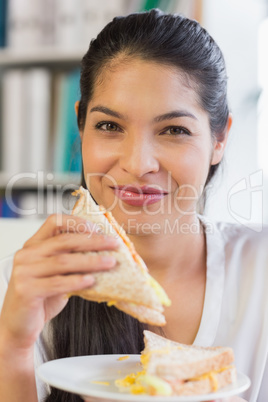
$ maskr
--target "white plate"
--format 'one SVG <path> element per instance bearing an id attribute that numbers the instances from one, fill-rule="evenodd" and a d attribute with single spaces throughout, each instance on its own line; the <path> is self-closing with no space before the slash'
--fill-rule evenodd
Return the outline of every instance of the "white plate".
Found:
<path id="1" fill-rule="evenodd" d="M 45 363 L 39 367 L 37 373 L 41 379 L 50 385 L 60 389 L 84 396 L 90 397 L 90 401 L 95 402 L 105 401 L 106 402 L 118 401 L 147 402 L 163 401 L 167 402 L 171 401 L 175 402 L 196 402 L 207 401 L 239 394 L 249 388 L 250 384 L 249 378 L 242 373 L 238 373 L 237 383 L 226 387 L 221 391 L 204 395 L 187 397 L 178 396 L 162 397 L 129 394 L 120 392 L 113 382 L 117 379 L 123 378 L 127 375 L 141 370 L 140 359 L 140 355 L 130 355 L 128 359 L 124 360 L 117 360 L 124 355 L 98 355 L 94 356 L 85 356 L 53 360 Z M 109 385 L 97 384 L 93 381 L 109 382 Z"/>

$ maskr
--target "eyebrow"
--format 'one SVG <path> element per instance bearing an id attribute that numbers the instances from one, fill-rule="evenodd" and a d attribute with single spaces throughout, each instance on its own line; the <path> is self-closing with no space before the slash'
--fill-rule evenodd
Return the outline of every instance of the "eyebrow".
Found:
<path id="1" fill-rule="evenodd" d="M 119 113 L 112 110 L 104 106 L 95 106 L 89 111 L 92 112 L 99 112 L 115 117 L 120 119 L 124 119 L 124 116 Z"/>
<path id="2" fill-rule="evenodd" d="M 188 117 L 197 120 L 197 117 L 191 113 L 187 111 L 183 110 L 175 110 L 158 116 L 153 119 L 154 122 L 161 122 L 165 120 L 171 120 L 175 118 L 182 117 Z M 121 119 L 125 119 L 123 115 L 109 108 L 104 106 L 99 105 L 90 109 L 90 112 L 100 112 L 105 114 L 111 116 Z"/>
<path id="3" fill-rule="evenodd" d="M 156 117 L 154 119 L 155 122 L 161 122 L 165 120 L 171 120 L 175 118 L 182 117 L 188 117 L 197 120 L 197 117 L 191 113 L 187 111 L 181 110 L 176 110 L 172 111 Z"/>

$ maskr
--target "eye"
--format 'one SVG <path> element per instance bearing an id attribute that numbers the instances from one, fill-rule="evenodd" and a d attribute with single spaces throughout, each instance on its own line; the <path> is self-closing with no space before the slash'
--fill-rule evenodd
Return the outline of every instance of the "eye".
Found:
<path id="1" fill-rule="evenodd" d="M 104 131 L 112 132 L 121 131 L 121 130 L 118 125 L 112 122 L 99 122 L 96 126 L 97 129 Z"/>
<path id="2" fill-rule="evenodd" d="M 184 135 L 191 135 L 189 130 L 184 127 L 180 126 L 173 126 L 165 129 L 161 134 L 165 134 L 173 136 Z"/>

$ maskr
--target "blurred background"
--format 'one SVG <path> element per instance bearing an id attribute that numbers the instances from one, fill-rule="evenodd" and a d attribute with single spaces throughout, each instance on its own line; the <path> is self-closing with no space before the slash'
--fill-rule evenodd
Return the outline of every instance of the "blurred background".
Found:
<path id="1" fill-rule="evenodd" d="M 267 120 L 268 110 L 268 0 L 68 0 L 0 0 L 0 218 L 27 218 L 38 222 L 54 212 L 68 212 L 72 206 L 69 193 L 80 184 L 81 176 L 80 144 L 73 104 L 79 97 L 79 71 L 80 61 L 90 42 L 107 22 L 115 16 L 157 7 L 167 12 L 178 12 L 198 20 L 210 33 L 219 44 L 225 56 L 229 81 L 229 99 L 234 121 L 231 131 L 224 164 L 216 182 L 210 188 L 205 214 L 214 219 L 241 223 L 245 225 L 256 224 L 256 230 L 261 230 L 263 223 L 268 223 L 268 184 L 268 124 Z M 0 219 L 0 236 L 2 242 L 5 225 L 12 220 Z"/>

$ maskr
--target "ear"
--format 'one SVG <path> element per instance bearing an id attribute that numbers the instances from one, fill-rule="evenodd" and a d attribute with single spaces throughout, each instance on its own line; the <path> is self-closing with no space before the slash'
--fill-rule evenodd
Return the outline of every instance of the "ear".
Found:
<path id="1" fill-rule="evenodd" d="M 229 114 L 227 123 L 225 129 L 223 133 L 224 138 L 222 141 L 218 141 L 216 138 L 213 145 L 213 151 L 211 161 L 211 165 L 215 165 L 219 163 L 222 160 L 227 142 L 228 137 L 230 129 L 231 128 L 233 119 L 231 114 Z"/>
<path id="2" fill-rule="evenodd" d="M 74 106 L 76 115 L 77 118 L 78 116 L 78 114 L 80 101 L 76 101 Z M 82 133 L 79 129 L 80 138 L 82 139 Z"/>
<path id="3" fill-rule="evenodd" d="M 74 106 L 76 115 L 78 118 L 78 113 L 80 102 L 81 101 L 76 101 Z"/>
<path id="4" fill-rule="evenodd" d="M 76 115 L 78 118 L 78 113 L 80 101 L 76 101 L 74 106 Z"/>

